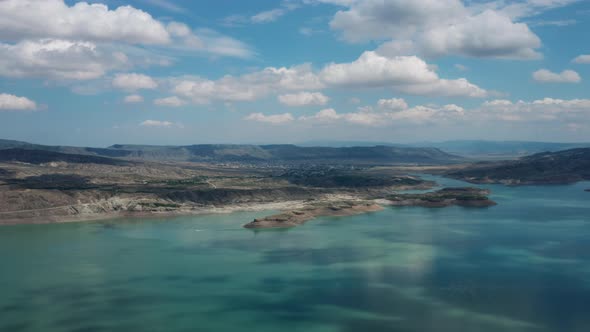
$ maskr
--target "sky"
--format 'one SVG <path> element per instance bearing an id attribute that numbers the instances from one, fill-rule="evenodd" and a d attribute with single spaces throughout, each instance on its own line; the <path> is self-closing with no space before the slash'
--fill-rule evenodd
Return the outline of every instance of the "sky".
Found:
<path id="1" fill-rule="evenodd" d="M 299 143 L 311 141 L 372 141 L 401 143 L 466 139 L 590 142 L 590 0 L 248 0 L 104 0 L 87 2 L 56 0 L 0 0 L 0 138 L 55 145 L 106 146 L 118 143 L 164 145 L 214 143 Z"/>

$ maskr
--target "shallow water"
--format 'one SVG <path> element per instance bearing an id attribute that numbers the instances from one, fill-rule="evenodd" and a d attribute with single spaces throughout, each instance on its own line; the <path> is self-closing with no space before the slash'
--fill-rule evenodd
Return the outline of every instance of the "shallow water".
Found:
<path id="1" fill-rule="evenodd" d="M 499 206 L 483 209 L 453 207 L 441 209 L 409 208 L 389 208 L 381 212 L 351 217 L 321 218 L 294 229 L 255 232 L 241 228 L 242 224 L 267 213 L 252 213 L 159 219 L 0 227 L 0 331 L 405 331 L 473 331 L 482 332 L 513 331 L 590 331 L 590 193 L 583 191 L 590 183 L 576 185 L 515 187 L 489 186 Z M 434 178 L 448 185 L 465 185 L 457 181 Z"/>

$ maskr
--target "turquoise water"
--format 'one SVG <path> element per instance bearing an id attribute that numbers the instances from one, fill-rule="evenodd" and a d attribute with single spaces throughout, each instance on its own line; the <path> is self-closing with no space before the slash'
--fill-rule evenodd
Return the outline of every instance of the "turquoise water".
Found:
<path id="1" fill-rule="evenodd" d="M 482 332 L 513 331 L 590 331 L 590 193 L 583 192 L 590 182 L 568 186 L 490 187 L 499 205 L 488 209 L 451 208 L 439 209 L 409 208 L 389 208 L 381 212 L 352 217 L 319 219 L 294 229 L 255 232 L 241 228 L 242 224 L 266 213 L 247 213 L 179 218 L 2 227 L 0 233 L 0 331 L 321 331 L 470 331 Z M 463 184 L 450 180 L 443 180 L 447 185 Z"/>

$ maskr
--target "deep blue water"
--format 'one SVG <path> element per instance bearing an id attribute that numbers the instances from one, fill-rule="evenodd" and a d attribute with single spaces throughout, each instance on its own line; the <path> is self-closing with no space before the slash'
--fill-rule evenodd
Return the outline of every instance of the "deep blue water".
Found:
<path id="1" fill-rule="evenodd" d="M 490 187 L 499 206 L 483 209 L 453 207 L 441 209 L 409 208 L 389 208 L 381 212 L 351 217 L 321 218 L 294 229 L 255 232 L 241 227 L 245 222 L 269 212 L 159 219 L 0 227 L 0 331 L 404 331 L 470 331 L 482 332 L 513 331 L 590 331 L 590 193 L 583 191 L 590 182 L 567 186 Z M 465 185 L 457 181 L 435 178 L 447 185 Z"/>

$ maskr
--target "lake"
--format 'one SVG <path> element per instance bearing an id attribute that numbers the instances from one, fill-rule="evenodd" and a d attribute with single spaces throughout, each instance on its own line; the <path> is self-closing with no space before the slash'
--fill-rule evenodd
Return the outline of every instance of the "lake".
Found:
<path id="1" fill-rule="evenodd" d="M 159 219 L 123 220 L 45 225 L 0 226 L 0 331 L 127 331 L 416 331 L 472 331 L 483 332 L 514 331 L 590 331 L 590 193 L 584 191 L 590 183 L 580 183 L 575 185 L 510 187 L 489 185 L 498 206 L 482 209 L 454 207 L 437 209 L 411 207 L 386 209 L 381 212 L 349 217 L 319 218 L 295 229 L 256 231 L 242 229 L 243 224 L 271 212 L 241 213 Z M 446 185 L 466 185 L 462 182 L 433 177 Z"/>

